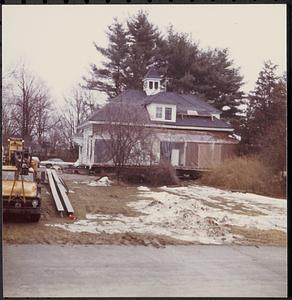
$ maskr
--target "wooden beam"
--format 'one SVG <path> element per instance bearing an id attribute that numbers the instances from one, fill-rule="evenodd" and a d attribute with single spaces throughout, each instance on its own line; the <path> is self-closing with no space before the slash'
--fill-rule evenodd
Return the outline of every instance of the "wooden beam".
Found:
<path id="1" fill-rule="evenodd" d="M 56 184 L 57 190 L 58 190 L 61 197 L 61 201 L 63 201 L 64 207 L 68 214 L 73 214 L 74 212 L 74 210 L 71 204 L 67 194 L 66 193 L 66 189 L 62 183 L 56 172 L 56 170 L 51 170 L 52 174 Z"/>
<path id="2" fill-rule="evenodd" d="M 53 198 L 54 201 L 56 206 L 57 211 L 63 214 L 64 210 L 64 208 L 61 201 L 58 193 L 56 187 L 55 182 L 52 175 L 52 171 L 49 169 L 46 170 L 48 176 L 49 184 Z"/>

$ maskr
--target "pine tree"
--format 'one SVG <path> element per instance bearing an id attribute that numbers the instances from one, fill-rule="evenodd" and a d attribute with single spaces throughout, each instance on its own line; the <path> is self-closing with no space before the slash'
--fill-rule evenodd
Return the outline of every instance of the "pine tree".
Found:
<path id="1" fill-rule="evenodd" d="M 124 89 L 126 85 L 127 70 L 127 62 L 126 64 L 129 48 L 127 42 L 127 33 L 122 24 L 115 18 L 112 25 L 108 27 L 107 35 L 109 42 L 108 47 L 104 48 L 100 47 L 95 43 L 94 43 L 96 50 L 106 58 L 106 61 L 103 62 L 101 69 L 94 64 L 91 65 L 91 78 L 82 77 L 85 81 L 84 87 L 93 90 L 97 90 L 105 93 L 111 98 L 116 96 Z"/>
<path id="2" fill-rule="evenodd" d="M 228 110 L 223 110 L 222 117 L 226 118 L 234 123 L 238 120 L 237 113 L 240 112 L 238 107 L 242 102 L 244 94 L 240 89 L 243 83 L 242 78 L 239 73 L 239 69 L 233 67 L 233 61 L 229 59 L 229 55 L 227 50 L 213 49 L 204 50 L 200 49 L 197 44 L 192 41 L 188 35 L 174 32 L 172 27 L 169 27 L 166 45 L 163 45 L 162 50 L 165 60 L 160 63 L 166 70 L 166 76 L 171 79 L 167 89 L 181 93 L 188 93 L 201 95 L 211 104 L 220 110 L 225 106 Z"/>
<path id="3" fill-rule="evenodd" d="M 250 153 L 255 153 L 260 151 L 262 147 L 261 145 L 262 137 L 266 134 L 266 130 L 274 120 L 275 116 L 272 109 L 272 104 L 275 100 L 273 96 L 279 78 L 275 74 L 277 66 L 273 64 L 269 61 L 266 61 L 263 68 L 260 72 L 258 79 L 257 78 L 255 89 L 249 93 L 248 98 L 248 106 L 246 122 L 242 130 L 242 143 L 244 146 L 243 151 Z"/>
<path id="4" fill-rule="evenodd" d="M 127 61 L 127 87 L 134 89 L 143 89 L 143 83 L 142 81 L 147 71 L 147 68 L 155 62 L 155 55 L 157 54 L 158 48 L 157 44 L 158 44 L 160 40 L 160 36 L 157 28 L 152 24 L 148 21 L 146 12 L 140 11 L 139 10 L 138 14 L 129 19 L 127 23 L 128 31 L 129 49 L 129 53 Z"/>
<path id="5" fill-rule="evenodd" d="M 279 79 L 271 92 L 271 98 L 267 114 L 266 115 L 270 122 L 267 122 L 267 126 L 265 131 L 260 142 L 261 151 L 263 155 L 275 172 L 280 172 L 286 170 L 286 152 L 287 124 L 286 120 L 287 94 L 287 90 L 286 81 L 284 77 Z"/>
<path id="6" fill-rule="evenodd" d="M 198 61 L 193 71 L 196 75 L 198 79 L 197 83 L 194 88 L 206 97 L 210 103 L 220 110 L 225 107 L 228 107 L 227 111 L 223 109 L 222 117 L 233 121 L 237 118 L 236 114 L 241 111 L 238 107 L 242 102 L 244 94 L 240 89 L 243 83 L 243 78 L 239 73 L 239 69 L 233 66 L 233 61 L 229 59 L 229 54 L 227 49 L 218 49 L 209 49 L 200 53 Z"/>
<path id="7" fill-rule="evenodd" d="M 241 145 L 242 152 L 247 154 L 254 153 L 262 154 L 261 155 L 269 165 L 273 168 L 275 172 L 284 171 L 286 167 L 286 114 L 287 90 L 285 77 L 280 77 L 276 76 L 277 66 L 270 61 L 264 62 L 264 68 L 259 74 L 254 91 L 250 92 L 248 96 L 249 104 L 246 121 L 242 129 L 241 136 L 242 136 Z"/>
<path id="8" fill-rule="evenodd" d="M 160 66 L 164 66 L 164 70 L 166 70 L 166 77 L 169 78 L 168 90 L 177 92 L 182 93 L 196 93 L 194 86 L 196 79 L 192 73 L 193 65 L 197 62 L 198 49 L 196 44 L 192 43 L 187 34 L 176 33 L 171 26 L 168 31 L 168 35 L 164 45 L 163 43 L 160 49 L 161 56 L 162 54 L 165 59 L 160 61 Z"/>

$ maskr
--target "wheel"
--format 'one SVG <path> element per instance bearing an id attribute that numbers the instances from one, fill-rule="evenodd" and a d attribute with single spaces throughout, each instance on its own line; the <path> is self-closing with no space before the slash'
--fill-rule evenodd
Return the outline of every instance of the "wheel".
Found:
<path id="1" fill-rule="evenodd" d="M 30 221 L 33 222 L 38 222 L 40 218 L 41 215 L 39 214 L 32 214 L 34 215 L 30 215 Z"/>

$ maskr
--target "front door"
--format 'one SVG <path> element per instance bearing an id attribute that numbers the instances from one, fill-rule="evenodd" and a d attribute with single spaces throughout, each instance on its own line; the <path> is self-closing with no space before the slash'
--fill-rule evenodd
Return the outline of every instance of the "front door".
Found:
<path id="1" fill-rule="evenodd" d="M 172 149 L 171 154 L 171 164 L 174 166 L 178 166 L 179 164 L 179 149 Z"/>

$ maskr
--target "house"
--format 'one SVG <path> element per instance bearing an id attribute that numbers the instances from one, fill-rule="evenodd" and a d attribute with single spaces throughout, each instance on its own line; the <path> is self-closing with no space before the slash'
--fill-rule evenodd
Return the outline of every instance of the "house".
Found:
<path id="1" fill-rule="evenodd" d="M 120 102 L 138 105 L 144 109 L 140 113 L 146 115 L 149 121 L 147 125 L 155 137 L 153 148 L 155 155 L 155 159 L 151 163 L 159 163 L 160 160 L 168 160 L 176 169 L 193 170 L 207 170 L 222 163 L 225 159 L 235 154 L 238 141 L 232 133 L 234 130 L 230 124 L 220 118 L 221 111 L 213 107 L 197 95 L 183 94 L 179 94 L 175 92 L 168 92 L 162 82 L 162 78 L 158 73 L 155 68 L 150 68 L 143 80 L 144 84 L 143 91 L 137 90 L 126 90 L 119 95 L 108 104 L 94 113 L 84 122 L 78 126 L 75 141 L 79 146 L 79 162 L 90 167 L 95 167 L 108 165 L 112 162 L 103 160 L 101 153 L 103 153 L 102 141 L 99 135 L 99 127 L 106 123 L 107 119 L 105 115 L 105 110 L 108 105 L 114 105 L 118 106 Z M 149 164 L 149 161 L 145 161 L 145 165 Z"/>

